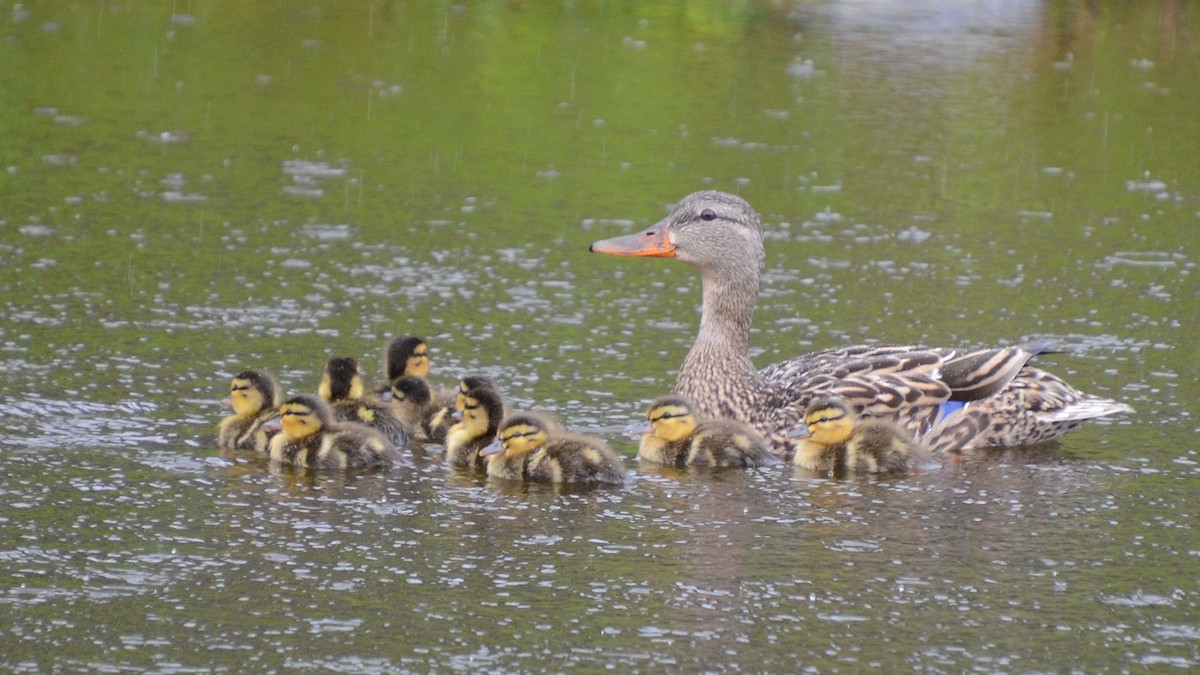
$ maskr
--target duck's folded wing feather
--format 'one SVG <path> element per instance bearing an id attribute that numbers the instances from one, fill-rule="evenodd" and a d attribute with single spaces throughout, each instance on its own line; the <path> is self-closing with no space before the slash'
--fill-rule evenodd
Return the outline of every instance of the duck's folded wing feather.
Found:
<path id="1" fill-rule="evenodd" d="M 993 396 L 1003 390 L 1034 355 L 1048 351 L 1053 345 L 1049 340 L 1010 347 L 984 349 L 950 357 L 939 367 L 939 378 L 952 389 L 952 400 L 961 401 L 979 400 Z"/>

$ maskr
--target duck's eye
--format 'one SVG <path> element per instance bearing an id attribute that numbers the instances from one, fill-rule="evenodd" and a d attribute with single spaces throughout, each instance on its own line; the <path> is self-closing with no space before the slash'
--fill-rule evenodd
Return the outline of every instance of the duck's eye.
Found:
<path id="1" fill-rule="evenodd" d="M 231 392 L 245 391 L 251 388 L 249 385 L 239 385 L 231 387 Z"/>
<path id="2" fill-rule="evenodd" d="M 715 212 L 711 209 L 704 209 L 700 215 L 701 219 L 705 221 L 710 221 L 715 220 L 717 216 Z"/>

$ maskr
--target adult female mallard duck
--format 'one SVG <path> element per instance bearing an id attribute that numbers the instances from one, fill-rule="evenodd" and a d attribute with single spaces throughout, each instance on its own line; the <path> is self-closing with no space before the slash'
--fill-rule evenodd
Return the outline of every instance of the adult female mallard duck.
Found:
<path id="1" fill-rule="evenodd" d="M 236 374 L 231 381 L 230 398 L 222 401 L 222 405 L 233 409 L 233 414 L 224 418 L 219 424 L 219 447 L 224 450 L 253 450 L 266 453 L 269 436 L 262 428 L 263 424 L 277 414 L 278 387 L 274 379 L 267 373 L 256 370 L 246 370 Z"/>
<path id="2" fill-rule="evenodd" d="M 507 418 L 501 425 L 493 442 L 482 449 L 479 454 L 488 462 L 486 468 L 489 476 L 510 480 L 550 483 L 586 483 L 623 484 L 625 480 L 625 470 L 619 457 L 603 442 L 587 437 L 559 432 L 546 418 L 531 414 L 521 414 Z"/>
<path id="3" fill-rule="evenodd" d="M 336 418 L 342 421 L 358 422 L 379 430 L 394 446 L 403 447 L 409 442 L 409 434 L 388 403 L 374 396 L 364 396 L 364 387 L 356 359 L 349 357 L 332 357 L 327 362 L 318 391 L 319 395 L 331 405 Z"/>
<path id="4" fill-rule="evenodd" d="M 287 400 L 280 406 L 278 420 L 271 423 L 278 426 L 278 433 L 270 440 L 269 453 L 273 461 L 289 464 L 322 468 L 353 468 L 391 465 L 396 460 L 398 451 L 379 431 L 358 423 L 337 421 L 328 403 L 318 396 L 302 395 Z"/>
<path id="5" fill-rule="evenodd" d="M 971 351 L 942 348 L 864 345 L 814 352 L 756 370 L 749 356 L 749 333 L 765 265 L 762 226 L 755 210 L 742 198 L 722 192 L 704 191 L 685 196 L 660 223 L 639 233 L 595 242 L 589 250 L 619 256 L 673 257 L 697 267 L 701 275 L 703 300 L 699 333 L 680 369 L 673 391 L 694 400 L 701 414 L 711 417 L 730 417 L 750 423 L 772 441 L 780 454 L 789 454 L 796 442 L 787 433 L 799 424 L 811 399 L 825 393 L 840 395 L 861 415 L 892 419 L 934 449 L 944 451 L 1035 443 L 1056 438 L 1092 418 L 1133 410 L 1121 402 L 1082 393 L 1054 375 L 1027 365 L 1028 360 L 1051 345 L 1044 343 Z M 939 422 L 940 404 L 950 401 L 966 404 Z"/>
<path id="6" fill-rule="evenodd" d="M 834 396 L 819 396 L 811 402 L 805 413 L 804 424 L 793 431 L 791 435 L 803 439 L 792 460 L 796 466 L 808 470 L 825 472 L 834 471 L 846 471 L 854 473 L 882 473 L 902 471 L 930 461 L 930 454 L 890 420 L 874 419 L 860 420 L 846 400 Z"/>
<path id="7" fill-rule="evenodd" d="M 445 439 L 446 462 L 455 466 L 470 466 L 481 469 L 485 469 L 485 460 L 479 455 L 479 451 L 493 441 L 504 414 L 504 405 L 498 392 L 493 388 L 482 387 L 470 390 L 461 396 L 462 402 L 461 419 L 451 427 Z"/>
<path id="8" fill-rule="evenodd" d="M 657 399 L 650 404 L 645 421 L 630 428 L 630 433 L 641 436 L 638 455 L 641 459 L 659 464 L 746 468 L 777 464 L 779 460 L 774 455 L 769 442 L 756 431 L 744 423 L 726 419 L 699 420 L 691 402 L 682 396 L 668 395 Z"/>

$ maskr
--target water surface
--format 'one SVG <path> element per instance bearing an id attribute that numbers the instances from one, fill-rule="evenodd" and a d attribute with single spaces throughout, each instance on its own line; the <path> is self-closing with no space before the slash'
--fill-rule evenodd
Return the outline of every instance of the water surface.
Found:
<path id="1" fill-rule="evenodd" d="M 0 6 L 0 130 L 4 138 L 0 184 L 0 458 L 0 543 L 0 664 L 11 670 L 564 670 L 721 670 L 1126 671 L 1200 663 L 1196 541 L 1190 506 L 1200 485 L 1196 364 L 1200 84 L 1195 8 L 1182 3 L 723 3 L 196 3 Z M 620 430 L 668 387 L 696 329 L 700 281 L 683 264 L 588 255 L 589 242 L 649 226 L 680 196 L 704 187 L 739 192 L 759 209 L 768 232 L 767 274 L 752 340 L 757 363 L 849 342 L 912 342 L 969 347 L 1054 337 L 1065 350 L 1038 360 L 1084 390 L 1130 402 L 1139 414 L 1091 425 L 1052 446 L 984 453 L 905 477 L 832 479 L 776 469 L 745 472 L 660 470 L 630 461 L 626 488 L 591 490 L 503 484 L 444 468 L 435 449 L 414 449 L 390 472 L 305 474 L 215 452 L 215 428 L 231 374 L 248 366 L 271 369 L 290 393 L 313 390 L 328 355 L 354 355 L 374 370 L 390 337 L 413 332 L 430 340 L 438 382 L 481 371 L 497 380 L 514 407 L 541 409 L 634 455 Z"/>

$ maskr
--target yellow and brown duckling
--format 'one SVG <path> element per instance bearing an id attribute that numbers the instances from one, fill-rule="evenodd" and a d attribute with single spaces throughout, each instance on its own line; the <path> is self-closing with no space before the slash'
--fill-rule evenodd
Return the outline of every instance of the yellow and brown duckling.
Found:
<path id="1" fill-rule="evenodd" d="M 446 462 L 455 466 L 470 466 L 481 469 L 485 468 L 484 460 L 478 452 L 493 441 L 504 414 L 504 405 L 499 393 L 493 388 L 482 387 L 470 390 L 461 395 L 462 404 L 461 419 L 450 428 L 445 438 Z"/>
<path id="2" fill-rule="evenodd" d="M 417 376 L 402 376 L 393 381 L 391 386 L 389 404 L 392 410 L 413 440 L 421 441 L 444 442 L 446 432 L 455 421 L 445 410 L 453 411 L 453 395 L 448 393 L 435 398 L 432 389 L 424 378 Z M 440 437 L 439 441 L 434 441 L 434 437 Z"/>
<path id="3" fill-rule="evenodd" d="M 803 469 L 822 472 L 839 471 L 862 473 L 882 473 L 903 471 L 930 461 L 930 454 L 906 433 L 890 421 L 870 418 L 860 419 L 846 400 L 836 396 L 821 396 L 814 400 L 805 411 L 804 425 L 791 432 L 795 437 L 803 439 L 794 456 L 793 463 Z"/>
<path id="4" fill-rule="evenodd" d="M 379 431 L 395 446 L 404 447 L 409 441 L 409 434 L 388 403 L 374 396 L 364 396 L 364 387 L 356 359 L 349 357 L 333 357 L 328 360 L 318 390 L 320 396 L 330 404 L 338 420 L 362 423 Z"/>
<path id="5" fill-rule="evenodd" d="M 614 451 L 601 441 L 584 436 L 561 433 L 547 418 L 531 414 L 519 414 L 507 418 L 501 426 L 494 441 L 479 453 L 486 458 L 488 476 L 510 480 L 549 483 L 583 483 L 624 484 L 625 470 L 621 461 Z"/>
<path id="6" fill-rule="evenodd" d="M 464 408 L 464 402 L 468 392 L 478 389 L 487 389 L 499 395 L 495 385 L 487 376 L 476 375 L 461 378 L 457 385 L 457 389 L 449 394 L 439 395 L 436 400 L 439 407 L 429 417 L 427 421 L 423 423 L 423 429 L 429 441 L 436 443 L 445 443 L 449 430 L 455 424 Z M 502 410 L 499 420 L 503 418 L 505 411 Z"/>
<path id="7" fill-rule="evenodd" d="M 668 395 L 657 399 L 650 404 L 645 421 L 630 428 L 629 434 L 641 436 L 638 452 L 640 459 L 661 464 L 745 468 L 775 465 L 780 461 L 765 438 L 747 424 L 727 419 L 700 420 L 691 401 L 682 396 Z"/>
<path id="8" fill-rule="evenodd" d="M 271 459 L 276 462 L 322 468 L 354 468 L 390 465 L 397 459 L 397 451 L 391 442 L 375 429 L 359 423 L 337 421 L 330 406 L 320 396 L 302 395 L 288 399 L 280 406 L 278 420 L 270 423 L 279 427 L 278 433 L 270 440 L 269 451 Z"/>
<path id="9" fill-rule="evenodd" d="M 251 450 L 266 452 L 269 435 L 261 426 L 275 415 L 278 402 L 278 387 L 274 379 L 267 373 L 256 370 L 245 370 L 236 374 L 231 381 L 229 399 L 222 401 L 222 405 L 233 408 L 233 414 L 224 418 L 219 424 L 219 447 L 224 450 Z"/>
<path id="10" fill-rule="evenodd" d="M 392 383 L 398 378 L 406 376 L 427 377 L 431 367 L 428 344 L 422 338 L 411 336 L 401 336 L 393 339 L 385 349 L 383 355 L 383 367 L 385 382 L 376 388 L 376 393 L 386 397 Z"/>

